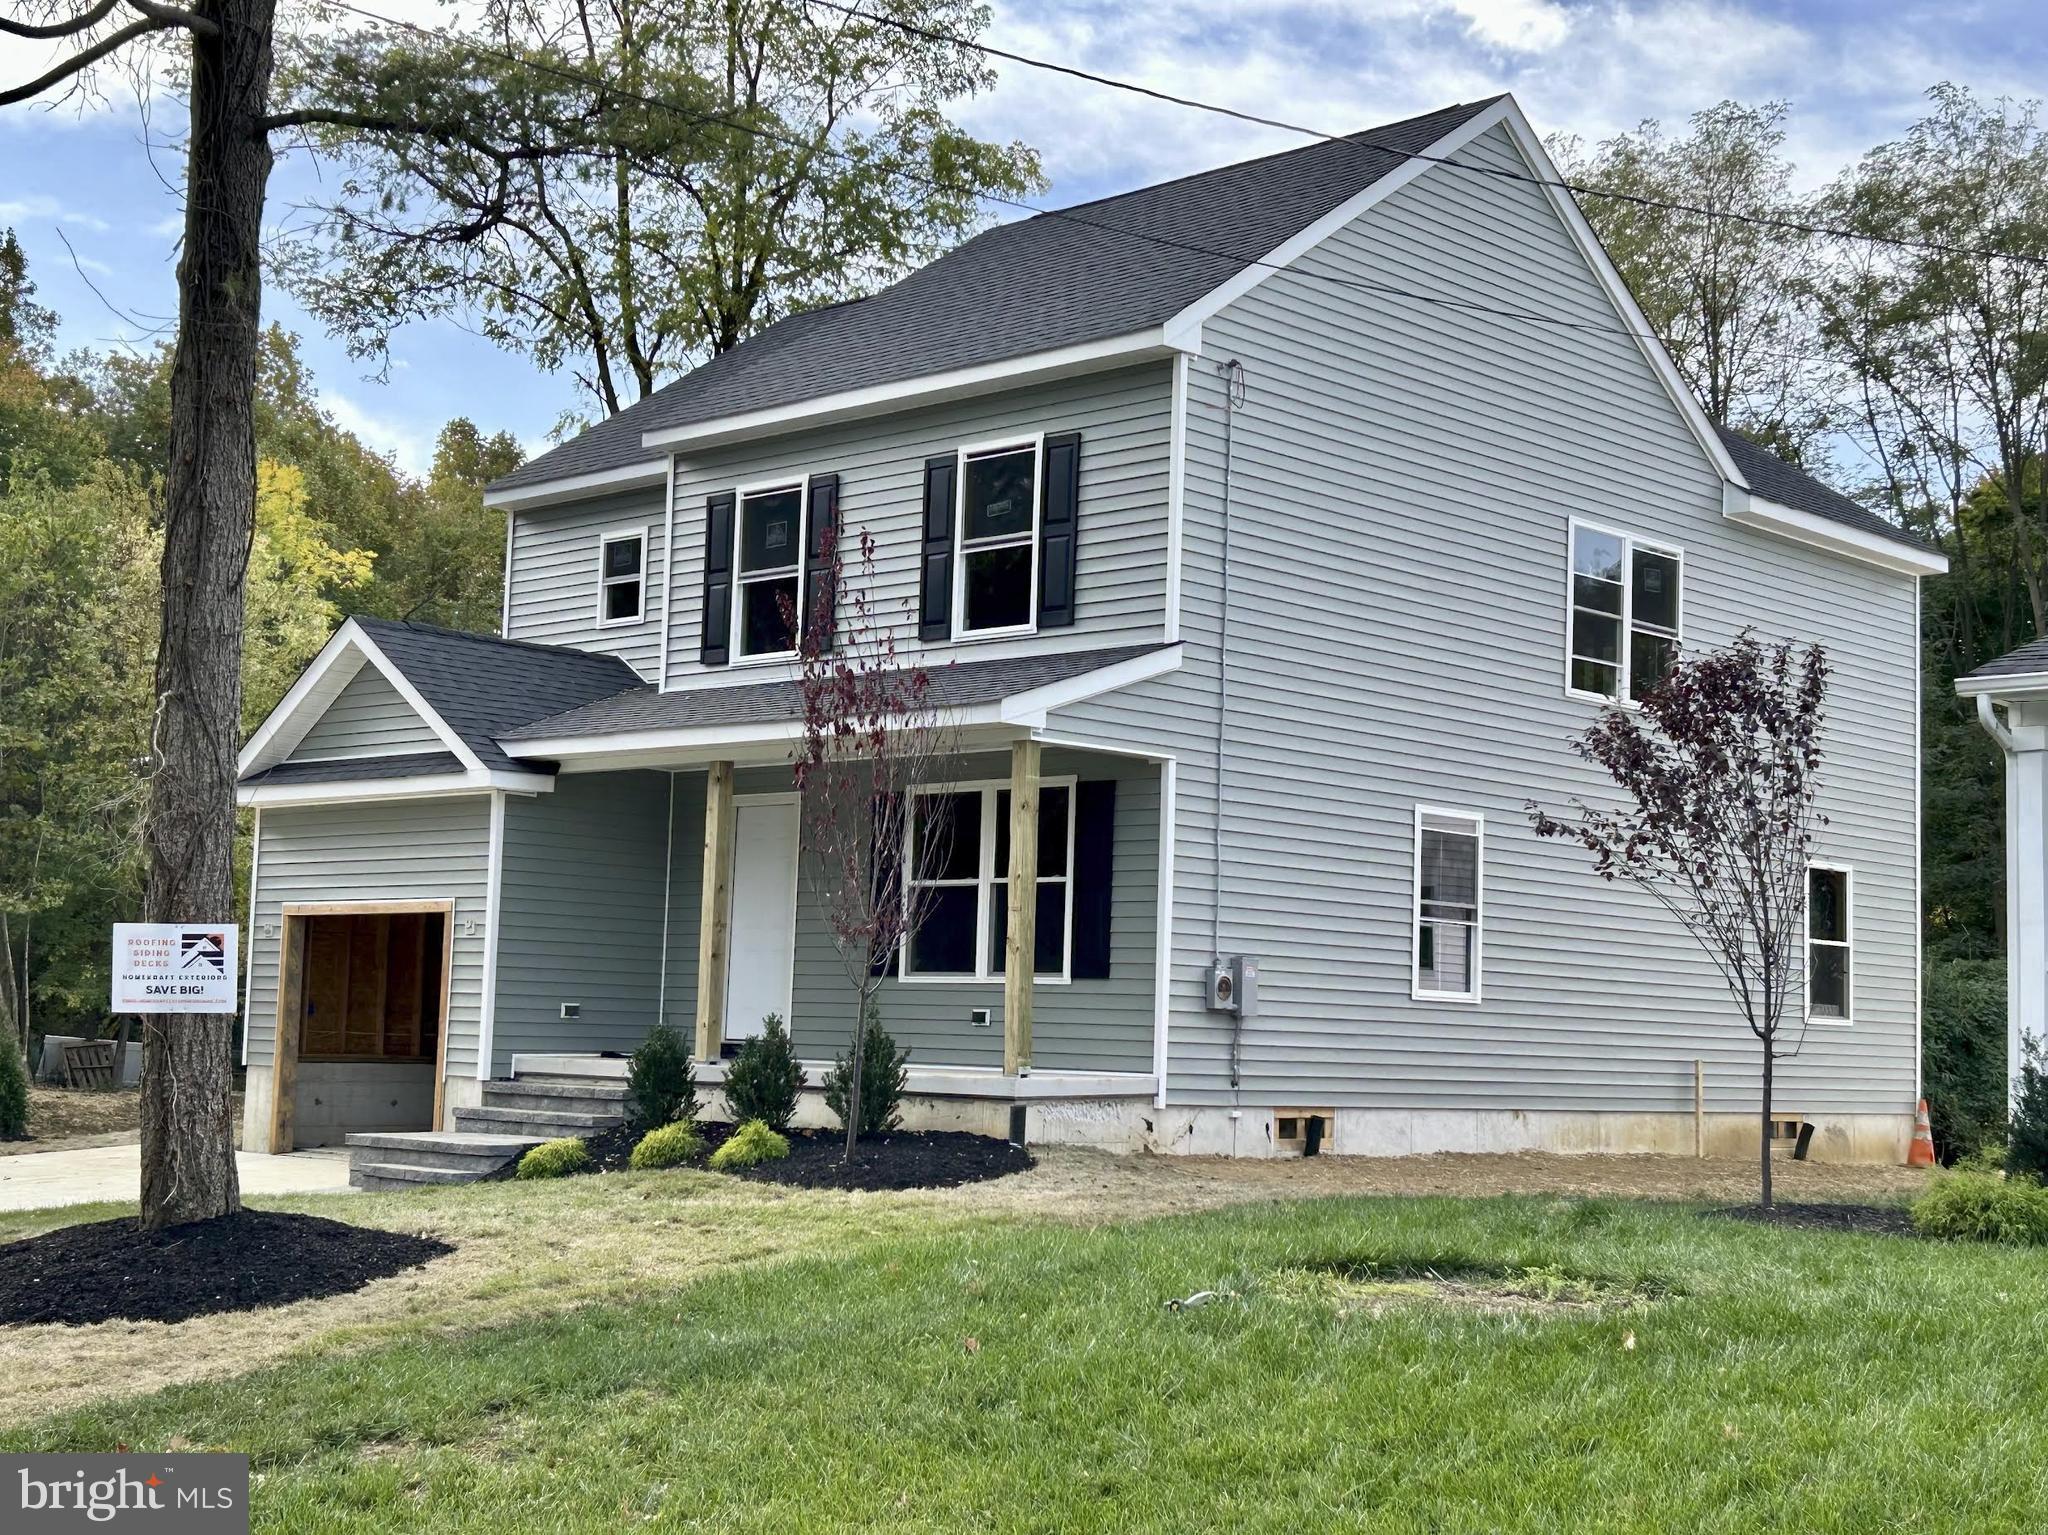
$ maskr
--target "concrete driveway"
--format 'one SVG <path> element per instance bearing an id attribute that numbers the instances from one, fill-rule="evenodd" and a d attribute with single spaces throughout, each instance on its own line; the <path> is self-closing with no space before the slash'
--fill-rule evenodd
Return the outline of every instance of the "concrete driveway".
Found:
<path id="1" fill-rule="evenodd" d="M 23 1210 L 105 1201 L 136 1205 L 139 1199 L 140 1144 L 132 1142 L 0 1157 L 0 1210 Z M 277 1156 L 238 1152 L 237 1167 L 244 1196 L 348 1191 L 348 1157 L 345 1148 L 324 1148 Z"/>

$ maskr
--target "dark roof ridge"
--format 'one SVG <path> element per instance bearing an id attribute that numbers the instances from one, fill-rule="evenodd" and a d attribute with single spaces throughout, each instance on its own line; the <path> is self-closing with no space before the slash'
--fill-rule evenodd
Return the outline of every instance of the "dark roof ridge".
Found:
<path id="1" fill-rule="evenodd" d="M 492 645 L 528 649 L 555 656 L 565 656 L 624 666 L 631 670 L 630 664 L 606 652 L 594 651 L 578 646 L 519 639 L 459 629 L 412 619 L 391 619 L 369 614 L 352 614 L 347 617 L 365 628 L 373 626 L 459 639 Z"/>

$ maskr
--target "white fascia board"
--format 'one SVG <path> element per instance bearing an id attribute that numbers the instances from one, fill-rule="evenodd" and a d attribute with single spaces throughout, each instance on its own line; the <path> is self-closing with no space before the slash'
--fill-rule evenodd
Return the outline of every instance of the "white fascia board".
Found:
<path id="1" fill-rule="evenodd" d="M 784 406 L 732 415 L 643 434 L 642 445 L 651 450 L 699 449 L 888 412 L 939 399 L 955 399 L 1153 359 L 1164 359 L 1185 348 L 1169 343 L 1159 326 L 1141 331 L 1049 351 L 812 398 Z"/>
<path id="2" fill-rule="evenodd" d="M 486 491 L 483 500 L 486 507 L 514 510 L 532 510 L 622 490 L 659 485 L 665 482 L 669 466 L 666 458 L 512 487 Z"/>
<path id="3" fill-rule="evenodd" d="M 1944 574 L 1950 566 L 1946 556 L 1934 551 L 1924 550 L 1805 511 L 1763 499 L 1748 491 L 1726 484 L 1723 495 L 1723 514 L 1728 520 L 1903 575 L 1916 577 Z"/>
<path id="4" fill-rule="evenodd" d="M 465 772 L 293 784 L 250 784 L 237 787 L 237 803 L 246 807 L 329 804 L 481 794 L 496 789 L 525 794 L 551 793 L 555 783 L 548 774 Z"/>
<path id="5" fill-rule="evenodd" d="M 1180 667 L 1183 651 L 1177 644 L 1008 697 L 1001 702 L 1000 721 L 1042 730 L 1049 712 L 1173 672 Z"/>
<path id="6" fill-rule="evenodd" d="M 294 750 L 327 706 L 367 660 L 367 653 L 358 643 L 362 632 L 352 617 L 336 630 L 245 744 L 237 758 L 237 777 L 276 765 Z"/>

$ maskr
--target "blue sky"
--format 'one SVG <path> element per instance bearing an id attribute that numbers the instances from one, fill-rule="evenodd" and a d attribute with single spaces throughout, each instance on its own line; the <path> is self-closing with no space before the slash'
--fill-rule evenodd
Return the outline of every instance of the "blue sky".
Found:
<path id="1" fill-rule="evenodd" d="M 1599 138 L 1653 116 L 1672 123 L 1723 98 L 1791 101 L 1794 152 L 1804 182 L 1817 183 L 1917 118 L 1926 86 L 1950 78 L 1987 95 L 2035 96 L 2048 78 L 2048 10 L 2037 0 L 1894 4 L 1881 0 L 1593 0 L 1116 0 L 993 0 L 992 42 L 1175 91 L 1332 130 L 1347 130 L 1510 89 L 1540 130 Z M 161 143 L 176 111 L 163 103 L 149 132 L 125 86 L 112 80 L 93 109 L 0 108 L 0 226 L 13 225 L 28 251 L 42 300 L 63 315 L 62 344 L 99 347 L 140 342 L 172 312 L 182 163 Z M 458 413 L 538 447 L 563 410 L 586 408 L 569 378 L 542 374 L 452 324 L 419 325 L 396 337 L 389 377 L 372 379 L 273 285 L 267 312 L 299 333 L 325 402 L 343 423 L 408 469 L 423 469 L 440 423 Z M 975 131 L 1034 144 L 1054 184 L 1043 205 L 1056 206 L 1299 143 L 1300 139 L 1006 64 L 994 91 L 957 109 Z M 279 209 L 316 185 L 317 167 L 296 156 L 282 163 L 271 192 Z M 33 75 L 45 54 L 0 45 L 0 81 Z M 442 14 L 431 0 L 368 0 L 378 10 L 427 22 Z"/>

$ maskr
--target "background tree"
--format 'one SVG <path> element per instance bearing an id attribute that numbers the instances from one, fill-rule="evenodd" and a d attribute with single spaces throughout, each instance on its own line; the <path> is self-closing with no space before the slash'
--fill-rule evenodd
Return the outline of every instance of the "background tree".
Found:
<path id="1" fill-rule="evenodd" d="M 1672 138 L 1653 120 L 1585 150 L 1574 138 L 1552 141 L 1565 180 L 1622 195 L 1581 194 L 1577 200 L 1681 373 L 1714 421 L 1735 427 L 1796 457 L 1830 420 L 1828 381 L 1808 356 L 1814 353 L 1812 311 L 1803 294 L 1823 254 L 1807 236 L 1734 217 L 1800 219 L 1804 211 L 1793 189 L 1794 168 L 1785 153 L 1788 103 L 1745 104 L 1726 100 L 1691 117 L 1687 134 Z"/>
<path id="2" fill-rule="evenodd" d="M 1787 1049 L 1786 1013 L 1798 980 L 1802 994 L 1807 883 L 1818 817 L 1814 807 L 1821 766 L 1827 663 L 1820 647 L 1765 646 L 1747 631 L 1725 650 L 1680 658 L 1668 679 L 1640 698 L 1640 713 L 1612 708 L 1574 744 L 1581 757 L 1607 771 L 1625 798 L 1619 808 L 1597 808 L 1575 798 L 1569 821 L 1528 805 L 1538 836 L 1576 841 L 1593 854 L 1595 870 L 1603 879 L 1628 881 L 1652 895 L 1671 912 L 1714 961 L 1761 1049 L 1760 1202 L 1772 1204 L 1771 1123 L 1774 1065 L 1804 1042 L 1804 1007 Z"/>
<path id="3" fill-rule="evenodd" d="M 361 356 L 381 356 L 395 327 L 420 318 L 457 316 L 544 369 L 571 368 L 597 411 L 608 416 L 786 314 L 871 291 L 946 249 L 981 223 L 983 198 L 1025 196 L 1044 185 L 1033 150 L 977 140 L 948 119 L 948 104 L 990 86 L 994 73 L 974 49 L 801 0 L 486 0 L 480 18 L 460 36 L 376 27 L 305 42 L 286 71 L 289 89 L 339 111 L 315 142 L 346 171 L 287 257 L 287 282 Z M 989 21 L 980 0 L 875 0 L 870 12 L 971 41 Z M 424 116 L 467 124 L 459 139 L 377 127 Z"/>
<path id="4" fill-rule="evenodd" d="M 896 615 L 883 613 L 873 601 L 875 554 L 873 535 L 863 527 L 856 536 L 858 582 L 846 582 L 840 530 L 834 525 L 822 534 L 824 575 L 810 594 L 807 615 L 785 609 L 785 622 L 798 633 L 802 734 L 793 773 L 800 800 L 804 867 L 853 997 L 845 1154 L 851 1158 L 860 1130 L 870 1008 L 885 972 L 929 911 L 931 878 L 942 868 L 951 845 L 947 818 L 930 810 L 940 799 L 916 796 L 914 789 L 955 777 L 956 733 L 943 716 L 930 671 L 898 655 Z"/>

